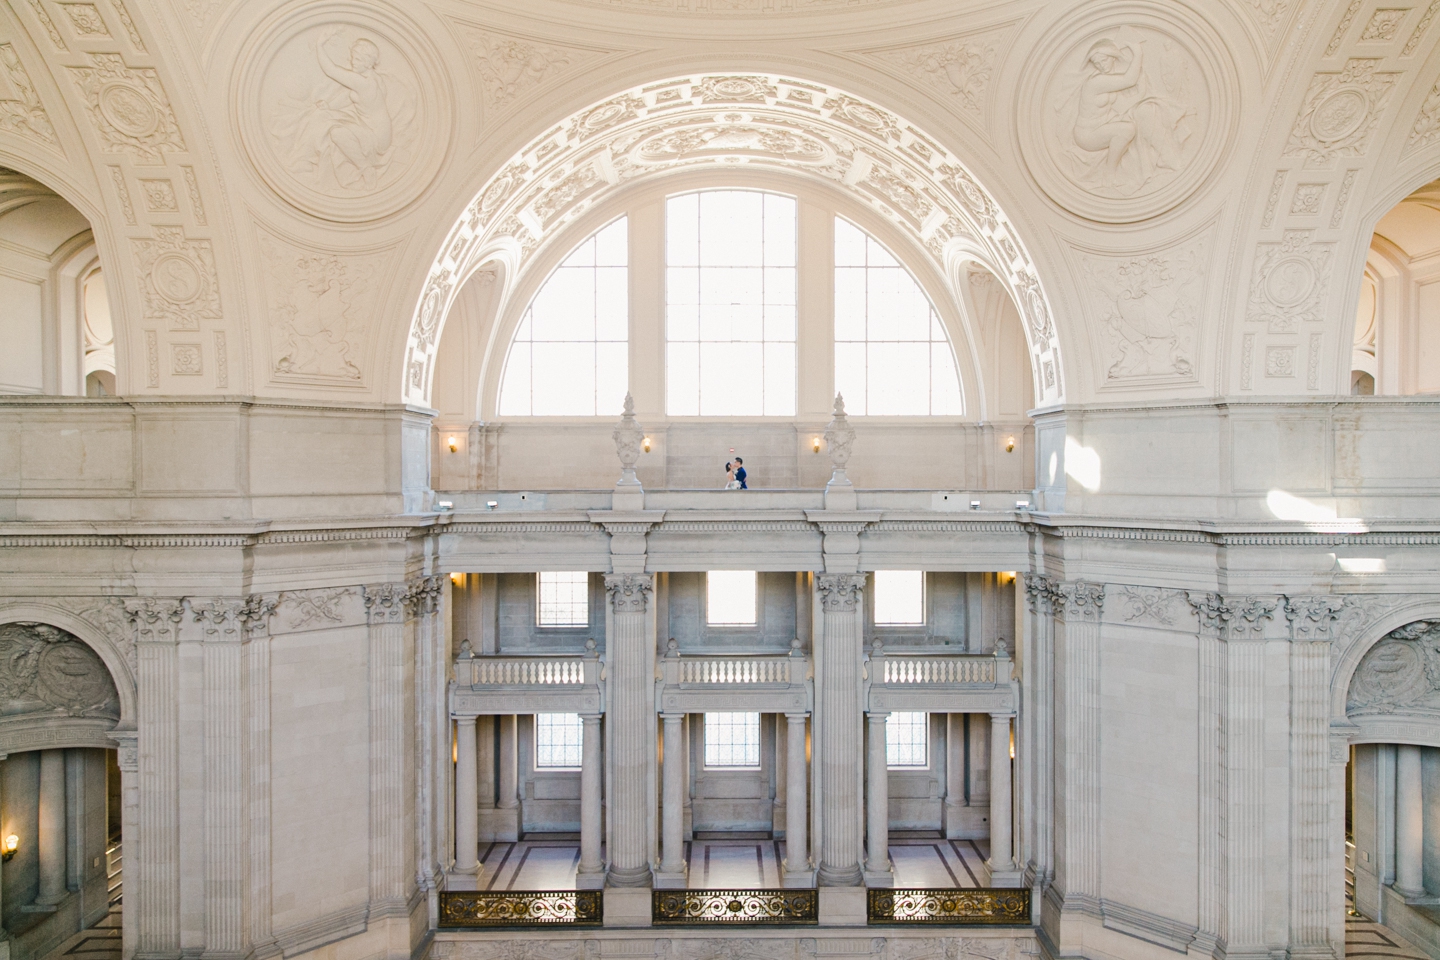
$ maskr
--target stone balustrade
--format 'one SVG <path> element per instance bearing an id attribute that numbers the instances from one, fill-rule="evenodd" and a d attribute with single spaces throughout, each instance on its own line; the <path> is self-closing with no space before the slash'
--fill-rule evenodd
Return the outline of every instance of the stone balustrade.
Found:
<path id="1" fill-rule="evenodd" d="M 603 663 L 593 650 L 584 656 L 474 656 L 465 646 L 454 664 L 454 683 L 451 693 L 451 714 L 456 717 L 481 715 L 547 712 L 578 713 L 603 713 Z"/>
<path id="2" fill-rule="evenodd" d="M 674 648 L 659 661 L 657 702 L 664 712 L 704 712 L 708 710 L 742 710 L 764 712 L 809 711 L 811 701 L 810 660 L 796 650 L 787 656 L 682 656 Z"/>
<path id="3" fill-rule="evenodd" d="M 868 709 L 875 711 L 919 711 L 957 713 L 1012 712 L 1015 704 L 1014 663 L 1003 649 L 997 654 L 968 654 L 946 655 L 924 654 L 890 654 L 877 644 L 870 653 L 868 673 Z"/>

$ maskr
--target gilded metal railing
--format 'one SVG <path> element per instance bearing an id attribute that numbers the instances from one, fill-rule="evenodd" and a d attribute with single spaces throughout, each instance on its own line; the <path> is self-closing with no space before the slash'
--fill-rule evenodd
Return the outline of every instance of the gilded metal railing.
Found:
<path id="1" fill-rule="evenodd" d="M 1027 888 L 911 889 L 871 889 L 867 891 L 867 923 L 878 925 L 907 924 L 952 925 L 1031 925 L 1031 891 Z"/>
<path id="2" fill-rule="evenodd" d="M 584 891 L 444 891 L 440 892 L 439 927 L 446 928 L 507 927 L 568 925 L 573 926 L 592 926 L 601 924 L 603 917 L 603 902 L 601 890 Z"/>
<path id="3" fill-rule="evenodd" d="M 818 924 L 818 904 L 817 891 L 813 889 L 769 889 L 713 890 L 654 890 L 652 897 L 652 921 L 656 924 Z"/>

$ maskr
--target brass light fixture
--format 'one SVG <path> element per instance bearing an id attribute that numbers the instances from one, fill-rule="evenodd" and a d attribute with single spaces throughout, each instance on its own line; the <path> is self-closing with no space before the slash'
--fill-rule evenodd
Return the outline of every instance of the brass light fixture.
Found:
<path id="1" fill-rule="evenodd" d="M 459 442 L 457 437 L 452 435 L 453 436 L 448 437 L 448 446 L 451 453 L 457 452 L 459 447 Z"/>
<path id="2" fill-rule="evenodd" d="M 1005 449 L 1007 453 L 1013 452 L 1015 445 L 1015 438 L 1012 436 L 1007 438 Z"/>
<path id="3" fill-rule="evenodd" d="M 14 858 L 18 850 L 19 840 L 18 836 L 14 834 L 10 834 L 4 838 L 3 848 L 0 848 L 0 860 L 7 862 Z"/>
<path id="4" fill-rule="evenodd" d="M 645 453 L 649 453 L 651 450 L 651 438 L 647 436 L 642 439 L 642 448 Z"/>
<path id="5" fill-rule="evenodd" d="M 812 438 L 812 448 L 814 453 L 819 453 L 821 448 L 821 438 L 817 436 Z"/>

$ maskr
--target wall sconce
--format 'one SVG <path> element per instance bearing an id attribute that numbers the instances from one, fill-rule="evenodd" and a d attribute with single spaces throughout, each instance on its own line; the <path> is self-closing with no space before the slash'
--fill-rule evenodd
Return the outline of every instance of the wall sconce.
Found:
<path id="1" fill-rule="evenodd" d="M 1015 438 L 1012 436 L 1007 438 L 1005 449 L 1007 453 L 1013 452 L 1015 445 Z"/>
<path id="2" fill-rule="evenodd" d="M 466 574 L 462 572 L 451 572 L 450 578 L 453 585 L 457 587 L 463 587 Z"/>
<path id="3" fill-rule="evenodd" d="M 812 438 L 812 448 L 813 452 L 819 454 L 821 447 L 821 439 L 819 436 Z"/>
<path id="4" fill-rule="evenodd" d="M 651 438 L 647 436 L 642 439 L 642 449 L 645 453 L 649 453 L 651 450 Z"/>
<path id="5" fill-rule="evenodd" d="M 18 850 L 19 840 L 18 836 L 13 833 L 4 838 L 3 848 L 0 848 L 0 860 L 7 862 L 14 858 Z"/>
<path id="6" fill-rule="evenodd" d="M 458 438 L 454 436 L 450 436 L 448 439 L 448 443 L 449 451 L 453 453 L 458 451 L 459 447 L 459 443 Z"/>
<path id="7" fill-rule="evenodd" d="M 487 501 L 486 506 L 487 510 L 493 511 L 499 506 L 498 501 Z"/>

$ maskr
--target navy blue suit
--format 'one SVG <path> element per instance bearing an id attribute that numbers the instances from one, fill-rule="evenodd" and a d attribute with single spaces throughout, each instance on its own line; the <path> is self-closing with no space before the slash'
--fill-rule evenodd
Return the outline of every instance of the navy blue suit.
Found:
<path id="1" fill-rule="evenodd" d="M 747 473 L 744 467 L 740 466 L 734 472 L 734 479 L 738 481 L 740 485 L 740 489 L 749 489 L 746 481 Z"/>

